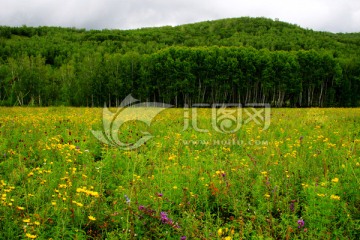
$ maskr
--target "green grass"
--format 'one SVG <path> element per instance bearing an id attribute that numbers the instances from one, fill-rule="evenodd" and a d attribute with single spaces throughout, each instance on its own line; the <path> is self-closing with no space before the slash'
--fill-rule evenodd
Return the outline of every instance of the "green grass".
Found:
<path id="1" fill-rule="evenodd" d="M 184 109 L 168 109 L 157 116 L 150 127 L 138 122 L 130 122 L 120 128 L 122 141 L 134 142 L 141 137 L 141 131 L 149 131 L 154 137 L 144 145 L 132 151 L 126 151 L 103 144 L 92 135 L 91 130 L 102 130 L 102 110 L 81 108 L 0 108 L 0 239 L 25 239 L 33 237 L 39 239 L 177 239 L 185 236 L 189 239 L 360 239 L 360 158 L 359 154 L 360 130 L 360 109 L 271 109 L 271 126 L 267 130 L 253 121 L 243 125 L 239 131 L 231 134 L 225 134 L 214 131 L 211 124 L 211 109 L 198 109 L 198 127 L 210 130 L 206 133 L 198 132 L 191 126 L 184 131 Z M 298 229 L 298 221 L 302 218 L 306 224 Z"/>

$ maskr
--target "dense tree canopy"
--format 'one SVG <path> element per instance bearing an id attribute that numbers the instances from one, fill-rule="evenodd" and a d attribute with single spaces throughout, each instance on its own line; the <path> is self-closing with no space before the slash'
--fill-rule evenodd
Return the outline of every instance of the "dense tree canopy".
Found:
<path id="1" fill-rule="evenodd" d="M 286 23 L 263 18 L 235 18 L 170 27 L 150 28 L 131 30 L 93 30 L 53 27 L 0 27 L 0 105 L 12 106 L 17 105 L 41 105 L 103 106 L 104 102 L 112 106 L 118 105 L 124 97 L 131 93 L 137 98 L 143 101 L 160 101 L 180 106 L 193 103 L 233 102 L 250 103 L 270 103 L 274 106 L 360 106 L 360 33 L 338 34 L 308 30 Z"/>

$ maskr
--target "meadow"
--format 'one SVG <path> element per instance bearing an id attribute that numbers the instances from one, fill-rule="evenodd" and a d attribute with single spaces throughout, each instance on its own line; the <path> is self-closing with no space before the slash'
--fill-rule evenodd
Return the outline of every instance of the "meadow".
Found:
<path id="1" fill-rule="evenodd" d="M 144 131 L 148 132 L 154 137 L 140 147 L 130 151 L 104 144 L 94 137 L 91 130 L 102 130 L 102 108 L 83 108 L 51 107 L 47 108 L 15 107 L 11 108 L 0 108 L 0 239 L 227 239 L 360 239 L 360 109 L 271 109 L 271 123 L 267 130 L 255 121 L 245 122 L 237 132 L 226 134 L 213 130 L 211 109 L 199 109 L 197 119 L 199 128 L 210 130 L 203 133 L 190 126 L 184 130 L 184 109 L 168 109 L 158 114 L 150 126 L 137 121 L 130 121 L 118 129 L 123 142 L 135 142 Z"/>

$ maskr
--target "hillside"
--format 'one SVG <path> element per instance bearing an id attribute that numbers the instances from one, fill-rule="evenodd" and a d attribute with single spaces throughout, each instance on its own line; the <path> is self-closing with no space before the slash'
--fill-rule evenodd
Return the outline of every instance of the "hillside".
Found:
<path id="1" fill-rule="evenodd" d="M 166 101 L 179 106 L 195 102 L 226 102 L 239 101 L 243 103 L 265 101 L 275 106 L 359 106 L 360 96 L 360 33 L 336 34 L 305 29 L 295 25 L 269 19 L 244 17 L 182 25 L 173 27 L 169 26 L 131 30 L 93 30 L 53 27 L 0 27 L 0 105 L 49 105 L 102 106 L 105 101 L 115 106 L 123 97 L 130 93 L 142 100 Z"/>

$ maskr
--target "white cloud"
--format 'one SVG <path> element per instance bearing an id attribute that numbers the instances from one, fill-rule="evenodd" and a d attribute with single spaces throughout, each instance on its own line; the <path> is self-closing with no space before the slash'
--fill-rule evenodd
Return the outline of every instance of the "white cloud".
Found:
<path id="1" fill-rule="evenodd" d="M 169 25 L 176 25 L 200 21 L 243 16 L 277 18 L 284 21 L 300 25 L 305 28 L 311 28 L 315 30 L 338 32 L 360 32 L 360 2 L 356 0 L 256 0 L 249 1 L 240 0 L 180 0 L 54 0 L 13 0 L 0 0 L 0 25 L 19 26 L 25 24 L 31 26 L 59 26 L 102 29 L 107 28 L 118 28 L 123 29 Z"/>

